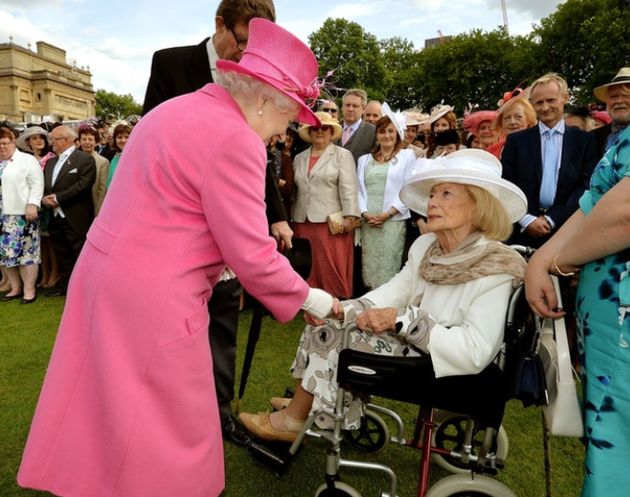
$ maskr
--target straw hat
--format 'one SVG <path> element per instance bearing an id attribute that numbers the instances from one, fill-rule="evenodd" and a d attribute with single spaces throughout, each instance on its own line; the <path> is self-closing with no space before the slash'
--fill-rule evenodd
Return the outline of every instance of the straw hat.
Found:
<path id="1" fill-rule="evenodd" d="M 438 104 L 431 109 L 431 113 L 428 121 L 432 124 L 438 120 L 443 117 L 448 113 L 453 111 L 453 109 L 450 105 Z"/>
<path id="2" fill-rule="evenodd" d="M 400 198 L 409 208 L 426 217 L 430 193 L 433 186 L 446 182 L 477 186 L 491 193 L 501 204 L 508 214 L 511 222 L 517 222 L 527 211 L 527 201 L 525 195 L 516 185 L 501 178 L 502 168 L 501 163 L 496 157 L 489 153 L 478 149 L 465 149 L 454 152 L 447 156 L 432 160 L 426 159 L 422 162 L 423 168 L 420 172 L 416 173 L 406 182 L 401 191 Z"/>
<path id="3" fill-rule="evenodd" d="M 219 71 L 240 73 L 254 78 L 273 87 L 299 104 L 301 108 L 297 120 L 304 123 L 315 125 L 320 125 L 310 107 L 314 105 L 319 94 L 319 86 L 317 82 L 318 64 L 310 48 L 293 35 L 273 22 L 260 18 L 253 18 L 249 24 L 249 40 L 246 48 L 239 63 L 227 60 L 218 60 L 216 64 Z"/>
<path id="4" fill-rule="evenodd" d="M 605 103 L 608 99 L 608 87 L 616 85 L 626 84 L 630 85 L 630 67 L 622 67 L 610 83 L 599 86 L 594 89 L 593 92 L 596 98 L 601 101 Z"/>
<path id="5" fill-rule="evenodd" d="M 332 129 L 331 143 L 336 141 L 342 136 L 342 128 L 338 121 L 327 112 L 320 111 L 314 114 L 321 124 L 321 126 L 330 126 Z M 312 127 L 319 127 L 306 124 L 301 126 L 298 132 L 299 136 L 306 142 L 311 143 L 310 131 Z"/>
<path id="6" fill-rule="evenodd" d="M 28 139 L 33 136 L 43 136 L 46 140 L 48 133 L 43 127 L 37 126 L 33 126 L 26 129 L 16 140 L 16 144 L 20 149 L 25 150 L 30 150 L 30 146 L 28 144 Z"/>

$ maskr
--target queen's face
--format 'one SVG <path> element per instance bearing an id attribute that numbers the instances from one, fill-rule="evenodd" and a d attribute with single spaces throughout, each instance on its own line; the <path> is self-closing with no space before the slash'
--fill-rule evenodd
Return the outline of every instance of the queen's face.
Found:
<path id="1" fill-rule="evenodd" d="M 459 233 L 471 233 L 474 229 L 473 222 L 473 218 L 475 210 L 475 202 L 465 186 L 457 183 L 441 183 L 433 187 L 430 194 L 427 212 L 427 227 L 430 232 L 442 232 L 447 231 Z"/>

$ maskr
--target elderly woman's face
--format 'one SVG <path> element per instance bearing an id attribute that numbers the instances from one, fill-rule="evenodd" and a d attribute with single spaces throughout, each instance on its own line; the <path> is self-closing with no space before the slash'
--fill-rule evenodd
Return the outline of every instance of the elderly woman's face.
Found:
<path id="1" fill-rule="evenodd" d="M 4 137 L 0 137 L 0 160 L 7 160 L 12 157 L 16 150 L 16 143 L 15 138 Z"/>
<path id="2" fill-rule="evenodd" d="M 473 219 L 475 208 L 475 203 L 472 197 L 464 185 L 453 183 L 441 183 L 433 187 L 430 194 L 427 212 L 427 229 L 432 232 L 448 231 L 469 233 L 473 231 Z"/>
<path id="3" fill-rule="evenodd" d="M 332 127 L 328 125 L 324 125 L 320 127 L 310 127 L 310 136 L 312 144 L 319 146 L 326 146 L 330 143 L 332 136 Z"/>
<path id="4" fill-rule="evenodd" d="M 498 138 L 498 134 L 495 129 L 492 128 L 492 121 L 487 120 L 480 123 L 478 133 L 479 139 L 482 146 L 486 147 L 493 144 L 497 142 Z"/>
<path id="5" fill-rule="evenodd" d="M 502 127 L 507 134 L 526 129 L 528 125 L 525 113 L 522 108 L 518 105 L 514 105 L 504 113 L 502 121 Z"/>

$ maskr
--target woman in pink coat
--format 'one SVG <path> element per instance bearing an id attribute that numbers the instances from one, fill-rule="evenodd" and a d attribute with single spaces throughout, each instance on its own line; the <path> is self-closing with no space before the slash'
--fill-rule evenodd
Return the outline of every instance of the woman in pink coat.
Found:
<path id="1" fill-rule="evenodd" d="M 208 84 L 197 92 L 167 101 L 146 116 L 135 129 L 101 211 L 87 235 L 87 241 L 75 267 L 61 324 L 18 474 L 18 484 L 68 497 L 215 497 L 224 487 L 223 453 L 209 346 L 207 302 L 226 263 L 236 274 L 247 291 L 263 303 L 280 321 L 288 321 L 302 308 L 315 315 L 329 315 L 334 299 L 321 290 L 310 289 L 276 250 L 276 244 L 268 234 L 264 200 L 266 154 L 263 141 L 283 132 L 293 119 L 320 125 L 303 100 L 317 97 L 317 62 L 307 46 L 273 23 L 256 18 L 250 22 L 249 45 L 240 62 L 218 61 L 222 85 Z"/>

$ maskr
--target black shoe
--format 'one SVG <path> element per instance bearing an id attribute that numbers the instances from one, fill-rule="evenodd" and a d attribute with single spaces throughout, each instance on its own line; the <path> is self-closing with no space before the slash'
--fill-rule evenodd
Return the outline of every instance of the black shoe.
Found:
<path id="1" fill-rule="evenodd" d="M 35 294 L 33 298 L 30 299 L 22 298 L 20 302 L 22 303 L 20 304 L 31 304 L 35 302 L 37 298 L 37 294 Z"/>
<path id="2" fill-rule="evenodd" d="M 9 301 L 21 298 L 22 297 L 22 293 L 18 293 L 20 294 L 12 295 L 5 295 L 1 297 L 0 296 L 0 301 Z"/>
<path id="3" fill-rule="evenodd" d="M 239 422 L 235 420 L 233 416 L 229 416 L 221 419 L 221 426 L 223 439 L 239 446 L 248 446 L 252 440 L 249 434 Z"/>
<path id="4" fill-rule="evenodd" d="M 48 297 L 53 297 L 64 296 L 66 295 L 66 291 L 58 288 L 53 288 L 44 294 Z"/>

